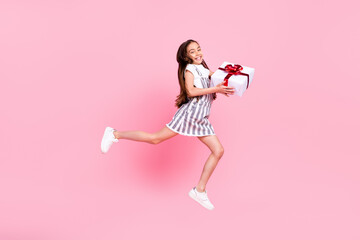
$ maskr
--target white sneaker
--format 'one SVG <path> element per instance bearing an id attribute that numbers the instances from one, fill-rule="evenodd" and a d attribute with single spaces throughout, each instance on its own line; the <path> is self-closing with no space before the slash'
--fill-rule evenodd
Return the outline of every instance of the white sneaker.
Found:
<path id="1" fill-rule="evenodd" d="M 197 188 L 195 187 L 191 189 L 189 193 L 188 193 L 190 197 L 199 203 L 206 208 L 213 211 L 214 207 L 213 205 L 208 198 L 206 189 L 204 192 L 199 192 L 195 189 Z"/>
<path id="2" fill-rule="evenodd" d="M 106 127 L 104 133 L 101 143 L 101 152 L 105 154 L 109 150 L 111 146 L 114 142 L 118 142 L 119 140 L 115 138 L 114 134 L 112 133 L 116 130 L 110 127 Z"/>

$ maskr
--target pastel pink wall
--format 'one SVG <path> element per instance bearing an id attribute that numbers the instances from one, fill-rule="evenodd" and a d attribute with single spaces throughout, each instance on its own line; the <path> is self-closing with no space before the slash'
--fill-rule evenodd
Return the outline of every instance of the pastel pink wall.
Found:
<path id="1" fill-rule="evenodd" d="M 267 1 L 263 0 L 251 1 L 117 1 L 113 0 L 21 1 L 1 0 L 0 5 L 0 102 L 1 106 L 0 217 L 0 239 L 68 240 L 163 239 L 246 239 L 250 240 L 359 239 L 360 209 L 359 183 L 360 85 L 358 70 L 360 61 L 358 1 Z M 189 198 L 187 193 L 197 182 L 210 150 L 197 139 L 179 135 L 158 145 L 123 140 L 114 145 L 106 155 L 100 154 L 100 142 L 105 126 L 111 126 L 120 130 L 141 130 L 154 132 L 165 126 L 176 111 L 174 101 L 178 93 L 176 51 L 180 44 L 189 38 L 197 40 L 203 49 L 204 57 L 213 72 L 224 60 L 256 68 L 254 81 L 243 97 L 219 95 L 212 108 L 210 119 L 217 135 L 225 148 L 225 153 L 207 185 L 208 194 L 215 207 L 214 211 L 208 211 Z"/>

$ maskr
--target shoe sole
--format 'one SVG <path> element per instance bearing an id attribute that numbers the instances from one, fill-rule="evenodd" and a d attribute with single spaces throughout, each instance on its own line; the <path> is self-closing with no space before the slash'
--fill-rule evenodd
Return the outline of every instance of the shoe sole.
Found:
<path id="1" fill-rule="evenodd" d="M 105 136 L 108 134 L 106 133 L 112 129 L 110 127 L 106 127 L 106 129 L 105 129 L 101 143 L 101 151 L 104 155 L 107 151 L 104 150 L 104 144 Z"/>
<path id="2" fill-rule="evenodd" d="M 189 196 L 197 202 L 204 207 L 209 210 L 213 210 L 214 208 L 214 207 L 212 208 L 205 205 L 200 201 L 197 199 L 195 193 L 193 193 L 192 189 L 188 194 Z"/>

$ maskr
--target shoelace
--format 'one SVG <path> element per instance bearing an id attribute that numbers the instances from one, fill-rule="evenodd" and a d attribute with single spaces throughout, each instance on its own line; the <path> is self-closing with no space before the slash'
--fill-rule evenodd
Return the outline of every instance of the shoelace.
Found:
<path id="1" fill-rule="evenodd" d="M 209 199 L 208 198 L 204 196 L 205 197 L 200 198 L 204 201 L 208 201 Z"/>
<path id="2" fill-rule="evenodd" d="M 201 199 L 201 200 L 205 201 L 209 200 L 206 193 L 199 193 L 198 195 Z"/>
<path id="3" fill-rule="evenodd" d="M 204 197 L 200 197 L 202 201 L 209 201 L 209 199 L 207 197 L 203 196 Z"/>

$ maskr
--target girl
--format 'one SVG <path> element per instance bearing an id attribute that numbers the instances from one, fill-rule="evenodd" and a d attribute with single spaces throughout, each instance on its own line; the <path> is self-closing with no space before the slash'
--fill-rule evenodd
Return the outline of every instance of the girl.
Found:
<path id="1" fill-rule="evenodd" d="M 205 164 L 198 184 L 189 191 L 189 196 L 206 208 L 210 210 L 215 209 L 207 196 L 206 185 L 217 164 L 224 153 L 224 149 L 216 135 L 212 126 L 208 119 L 210 115 L 211 102 L 216 99 L 216 93 L 220 93 L 228 96 L 234 94 L 234 88 L 230 87 L 224 86 L 225 81 L 214 87 L 210 87 L 210 78 L 213 73 L 208 67 L 204 60 L 200 45 L 194 40 L 190 39 L 180 45 L 177 53 L 178 71 L 178 79 L 180 87 L 180 93 L 177 97 L 176 102 L 178 109 L 171 121 L 163 128 L 157 132 L 151 133 L 140 131 L 118 131 L 110 127 L 106 127 L 101 144 L 101 149 L 102 153 L 106 153 L 114 142 L 117 142 L 122 139 L 145 142 L 152 144 L 157 144 L 162 142 L 179 134 L 187 136 L 195 136 L 209 148 L 211 153 Z"/>

